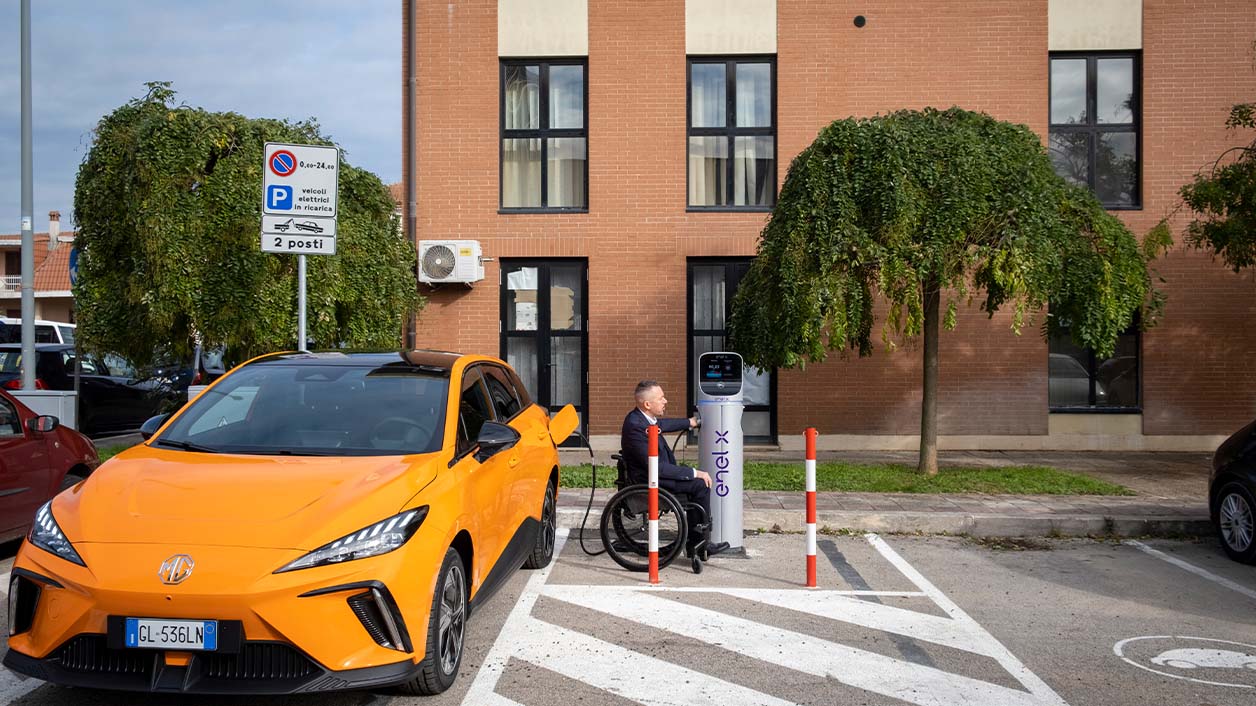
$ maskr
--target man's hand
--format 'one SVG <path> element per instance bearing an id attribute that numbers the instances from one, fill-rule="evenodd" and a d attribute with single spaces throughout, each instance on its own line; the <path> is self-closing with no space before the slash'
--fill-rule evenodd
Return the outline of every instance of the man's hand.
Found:
<path id="1" fill-rule="evenodd" d="M 700 426 L 700 420 L 697 416 L 689 417 L 689 425 L 691 429 L 696 428 Z"/>
<path id="2" fill-rule="evenodd" d="M 707 473 L 698 469 L 694 469 L 695 474 L 695 478 L 703 480 L 707 487 L 711 487 L 712 481 L 711 476 Z"/>

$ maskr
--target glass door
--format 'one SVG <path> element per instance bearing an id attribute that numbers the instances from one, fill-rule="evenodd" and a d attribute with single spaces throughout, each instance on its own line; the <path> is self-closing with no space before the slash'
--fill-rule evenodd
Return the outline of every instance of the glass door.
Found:
<path id="1" fill-rule="evenodd" d="M 501 280 L 501 355 L 518 373 L 534 402 L 548 409 L 552 415 L 569 403 L 575 407 L 580 419 L 580 430 L 587 435 L 588 364 L 587 311 L 587 260 L 503 260 Z M 578 446 L 581 442 L 573 436 L 563 445 Z"/>
<path id="2" fill-rule="evenodd" d="M 708 258 L 691 258 L 688 264 L 689 313 L 688 318 L 689 359 L 688 368 L 688 408 L 694 407 L 697 384 L 698 359 L 701 353 L 727 350 L 728 322 L 733 297 L 742 278 L 749 269 L 751 258 L 720 259 Z M 777 439 L 776 400 L 776 371 L 765 371 L 748 367 L 743 376 L 743 396 L 744 400 L 743 429 L 745 443 L 775 444 Z"/>

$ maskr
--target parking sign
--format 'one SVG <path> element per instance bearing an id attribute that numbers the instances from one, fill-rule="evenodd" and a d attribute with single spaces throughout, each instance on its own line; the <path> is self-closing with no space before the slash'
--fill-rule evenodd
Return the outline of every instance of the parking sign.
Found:
<path id="1" fill-rule="evenodd" d="M 334 254 L 336 247 L 336 227 L 339 153 L 337 148 L 328 146 L 267 143 L 265 147 L 263 194 L 263 209 L 261 249 L 265 252 L 306 254 Z"/>

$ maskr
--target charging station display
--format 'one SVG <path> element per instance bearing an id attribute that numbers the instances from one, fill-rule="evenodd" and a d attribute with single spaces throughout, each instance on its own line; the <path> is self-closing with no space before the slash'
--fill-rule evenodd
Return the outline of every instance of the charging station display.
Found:
<path id="1" fill-rule="evenodd" d="M 728 542 L 732 549 L 743 548 L 743 446 L 742 417 L 744 405 L 742 388 L 743 362 L 739 354 L 728 352 L 708 352 L 699 357 L 697 406 L 702 420 L 699 437 L 699 468 L 712 476 L 712 542 Z"/>

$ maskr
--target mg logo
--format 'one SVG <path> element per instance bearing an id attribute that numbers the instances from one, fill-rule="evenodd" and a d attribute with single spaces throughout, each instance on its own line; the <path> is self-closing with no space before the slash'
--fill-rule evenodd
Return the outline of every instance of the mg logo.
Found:
<path id="1" fill-rule="evenodd" d="M 179 584 L 188 578 L 191 574 L 195 565 L 194 560 L 187 554 L 177 554 L 164 561 L 159 570 L 159 576 L 164 584 L 171 585 Z"/>

